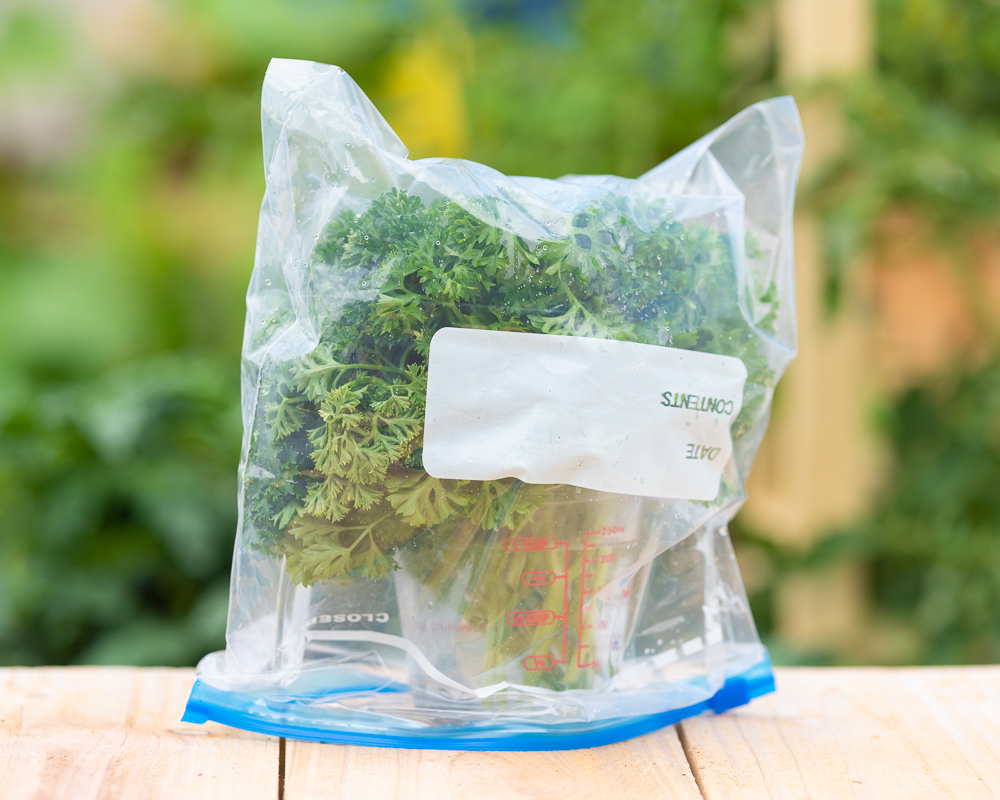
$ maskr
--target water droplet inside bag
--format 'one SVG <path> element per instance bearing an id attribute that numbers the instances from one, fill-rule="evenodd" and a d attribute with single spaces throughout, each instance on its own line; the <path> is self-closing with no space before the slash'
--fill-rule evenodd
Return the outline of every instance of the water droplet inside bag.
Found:
<path id="1" fill-rule="evenodd" d="M 435 244 L 436 246 L 440 246 L 441 244 L 441 242 L 440 241 L 436 241 Z"/>
<path id="2" fill-rule="evenodd" d="M 268 286 L 270 286 L 272 282 L 271 281 L 270 279 L 266 279 L 265 281 L 265 285 Z"/>

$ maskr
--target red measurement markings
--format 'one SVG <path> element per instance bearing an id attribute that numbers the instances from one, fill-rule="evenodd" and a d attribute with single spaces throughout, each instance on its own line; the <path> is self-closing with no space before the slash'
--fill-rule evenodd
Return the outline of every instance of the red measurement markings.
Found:
<path id="1" fill-rule="evenodd" d="M 536 551 L 551 550 L 556 548 L 557 544 L 556 540 L 552 537 L 518 537 L 505 539 L 503 546 L 506 551 L 513 552 Z"/>
<path id="2" fill-rule="evenodd" d="M 584 623 L 584 611 L 587 595 L 596 593 L 602 587 L 592 588 L 587 588 L 587 579 L 595 577 L 595 574 L 584 571 L 581 576 L 581 598 L 579 614 L 579 623 L 578 630 L 581 631 L 594 627 Z M 586 564 L 598 561 L 599 559 L 586 556 L 588 549 L 598 546 L 589 542 L 589 536 L 602 536 L 607 529 L 603 528 L 596 531 L 589 531 L 584 534 L 583 558 L 584 570 L 586 570 Z M 578 656 L 578 667 L 579 665 L 579 654 Z M 587 645 L 580 645 L 581 648 Z"/>
<path id="3" fill-rule="evenodd" d="M 613 535 L 625 532 L 625 526 L 619 526 L 611 525 L 594 530 L 585 532 L 584 536 L 586 542 L 586 537 L 593 535 L 596 536 L 609 535 Z"/>
<path id="4" fill-rule="evenodd" d="M 553 665 L 553 658 L 549 655 L 532 655 L 524 658 L 523 663 L 526 670 L 533 671 L 550 669 Z"/>
<path id="5" fill-rule="evenodd" d="M 586 571 L 586 565 L 590 563 L 610 563 L 614 561 L 615 557 L 613 553 L 588 556 L 588 550 L 600 546 L 590 541 L 591 536 L 600 537 L 606 534 L 613 534 L 623 532 L 623 528 L 616 526 L 609 526 L 598 530 L 585 532 L 584 537 L 583 557 L 584 571 L 581 577 L 581 597 L 578 628 L 580 638 L 584 637 L 582 632 L 595 626 L 585 623 L 584 617 L 587 595 L 598 593 L 603 586 L 592 587 L 588 588 L 587 580 L 596 576 Z M 580 642 L 577 648 L 577 667 L 582 668 L 598 668 L 598 661 L 593 659 L 585 663 L 583 659 L 585 649 L 589 649 L 590 645 Z"/>
<path id="6" fill-rule="evenodd" d="M 522 583 L 527 586 L 548 586 L 553 584 L 557 577 L 553 571 L 525 571 L 522 575 Z"/>
<path id="7" fill-rule="evenodd" d="M 556 574 L 551 570 L 530 570 L 522 573 L 522 584 L 529 586 L 550 586 L 557 580 L 563 580 L 564 589 L 563 608 L 561 615 L 549 610 L 544 610 L 533 612 L 509 612 L 506 618 L 507 624 L 514 626 L 551 624 L 557 620 L 562 620 L 562 657 L 556 661 L 552 655 L 533 655 L 523 658 L 524 669 L 531 671 L 551 669 L 555 664 L 566 664 L 568 657 L 568 628 L 567 621 L 569 605 L 569 575 L 570 553 L 569 543 L 565 541 L 557 541 L 552 537 L 517 537 L 504 540 L 503 548 L 509 552 L 541 551 L 553 550 L 559 547 L 565 547 L 565 566 L 563 574 Z M 520 614 L 544 614 L 542 618 L 534 617 L 530 622 Z"/>
<path id="8" fill-rule="evenodd" d="M 577 668 L 598 668 L 598 661 L 595 659 L 589 662 L 585 663 L 582 662 L 583 650 L 588 649 L 591 645 L 583 644 L 578 645 L 577 660 Z"/>
<path id="9" fill-rule="evenodd" d="M 517 610 L 508 612 L 506 616 L 506 621 L 508 625 L 515 626 L 538 626 L 552 624 L 557 617 L 551 609 L 540 609 L 538 610 Z"/>

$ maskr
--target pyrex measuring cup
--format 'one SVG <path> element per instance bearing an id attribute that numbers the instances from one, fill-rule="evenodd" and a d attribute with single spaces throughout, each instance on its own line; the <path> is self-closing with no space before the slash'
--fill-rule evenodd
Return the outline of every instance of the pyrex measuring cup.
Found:
<path id="1" fill-rule="evenodd" d="M 550 498 L 517 533 L 487 531 L 470 527 L 465 531 L 430 532 L 399 551 L 401 569 L 395 576 L 403 636 L 417 644 L 434 669 L 411 662 L 410 684 L 417 702 L 450 704 L 461 697 L 448 685 L 452 682 L 475 689 L 482 700 L 507 687 L 565 692 L 575 690 L 601 691 L 610 687 L 621 667 L 642 602 L 651 560 L 666 545 L 663 504 L 643 498 L 615 495 L 565 486 L 551 488 Z M 679 528 L 681 513 L 674 518 Z"/>

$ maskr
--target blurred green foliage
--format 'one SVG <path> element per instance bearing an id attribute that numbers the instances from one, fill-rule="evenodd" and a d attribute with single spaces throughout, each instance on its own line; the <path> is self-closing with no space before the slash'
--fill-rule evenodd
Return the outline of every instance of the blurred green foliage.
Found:
<path id="1" fill-rule="evenodd" d="M 24 374 L 7 378 L 0 402 L 0 505 L 3 525 L 0 648 L 5 663 L 28 664 L 78 660 L 101 663 L 189 664 L 217 642 L 225 623 L 231 550 L 228 533 L 235 526 L 234 492 L 239 429 L 232 387 L 237 372 L 190 354 L 143 358 L 85 379 Z"/>
<path id="2" fill-rule="evenodd" d="M 824 549 L 833 557 L 861 558 L 869 567 L 875 612 L 904 629 L 911 644 L 903 658 L 912 663 L 996 663 L 1000 658 L 1000 431 L 1000 350 L 984 364 L 955 363 L 946 373 L 897 396 L 884 423 L 895 457 L 895 474 L 868 521 L 831 539 Z M 971 233 L 1000 225 L 1000 6 L 988 0 L 878 0 L 878 56 L 883 86 L 858 93 L 852 107 L 853 126 L 867 150 L 850 169 L 869 176 L 854 193 L 880 199 L 868 202 L 876 213 L 894 204 L 917 209 L 955 255 L 958 267 L 971 271 L 965 253 Z M 988 322 L 982 335 L 996 342 Z"/>
<path id="3" fill-rule="evenodd" d="M 995 613 L 1000 597 L 1000 348 L 992 359 L 969 359 L 887 400 L 878 422 L 891 450 L 893 470 L 868 519 L 846 530 L 836 531 L 808 554 L 784 549 L 744 531 L 742 540 L 766 552 L 774 575 L 828 567 L 846 560 L 862 566 L 871 589 L 870 610 L 875 624 L 868 636 L 885 640 L 853 652 L 796 653 L 771 640 L 785 660 L 850 663 L 869 660 L 893 663 L 979 663 L 1000 661 L 1000 617 Z M 1000 6 L 988 0 L 876 0 L 878 71 L 862 80 L 826 88 L 839 97 L 847 114 L 847 145 L 839 159 L 805 191 L 806 200 L 819 210 L 828 251 L 827 307 L 836 311 L 848 265 L 880 238 L 879 221 L 892 209 L 903 208 L 919 217 L 951 259 L 970 297 L 980 337 L 987 348 L 997 347 L 996 324 L 982 302 L 985 292 L 969 252 L 975 235 L 1000 228 Z M 774 612 L 776 579 L 771 578 L 750 601 L 763 631 L 770 634 Z"/>
<path id="4" fill-rule="evenodd" d="M 435 37 L 463 63 L 470 156 L 512 173 L 551 175 L 572 171 L 638 174 L 722 121 L 771 77 L 773 57 L 770 35 L 756 36 L 766 4 L 752 0 L 591 0 L 575 3 L 422 3 L 397 0 L 316 3 L 309 0 L 138 3 L 122 0 L 101 16 L 98 8 L 12 2 L 0 9 L 0 138 L 0 602 L 0 664 L 80 663 L 189 664 L 223 643 L 231 552 L 236 523 L 236 474 L 239 452 L 239 355 L 245 289 L 253 259 L 257 208 L 263 190 L 259 130 L 259 88 L 270 56 L 313 59 L 344 66 L 381 107 L 393 106 L 386 85 L 400 54 L 419 36 Z M 534 4 L 544 12 L 542 25 L 524 23 Z"/>
<path id="5" fill-rule="evenodd" d="M 547 39 L 501 24 L 479 29 L 475 41 L 475 65 L 466 93 L 472 131 L 470 157 L 506 173 L 555 177 L 571 173 L 606 173 L 635 177 L 680 150 L 758 96 L 754 94 L 773 76 L 774 52 L 766 24 L 768 5 L 750 0 L 717 0 L 652 2 L 645 0 L 575 3 L 563 30 L 551 32 Z"/>
<path id="6" fill-rule="evenodd" d="M 1000 661 L 1000 494 L 1000 357 L 982 368 L 954 374 L 906 391 L 899 399 L 887 426 L 899 466 L 897 474 L 869 521 L 829 545 L 854 549 L 870 563 L 875 607 L 911 629 L 917 647 L 908 659 L 920 663 L 995 663 Z"/>
<path id="7" fill-rule="evenodd" d="M 0 8 L 0 663 L 187 664 L 223 644 L 230 557 L 236 523 L 236 471 L 239 452 L 239 353 L 244 293 L 254 253 L 256 210 L 263 188 L 259 140 L 259 89 L 270 56 L 337 63 L 388 113 L 395 101 L 388 85 L 399 56 L 418 38 L 430 36 L 463 70 L 467 155 L 511 174 L 641 173 L 774 87 L 773 13 L 769 0 L 178 0 L 65 7 L 14 0 Z M 845 268 L 878 235 L 875 223 L 890 208 L 907 205 L 960 253 L 969 232 L 1000 217 L 1000 7 L 992 0 L 876 0 L 878 68 L 868 79 L 826 88 L 842 98 L 849 146 L 806 193 L 820 211 L 829 249 L 828 303 L 835 309 Z M 799 555 L 760 541 L 778 574 L 846 559 L 863 562 L 870 572 L 875 610 L 908 633 L 908 661 L 995 661 L 1000 656 L 1000 631 L 992 612 L 1000 595 L 1000 361 L 961 371 L 900 395 L 884 416 L 896 470 L 870 520 L 830 539 L 817 552 Z M 772 580 L 752 600 L 765 635 L 772 619 Z"/>
<path id="8" fill-rule="evenodd" d="M 11 123 L 0 131 L 0 576 L 0 663 L 73 663 L 189 664 L 223 644 L 236 507 L 236 471 L 240 447 L 239 358 L 244 289 L 253 257 L 256 211 L 263 188 L 259 136 L 259 89 L 269 53 L 306 51 L 329 58 L 338 49 L 364 64 L 380 51 L 393 18 L 360 3 L 325 11 L 304 2 L 291 15 L 276 4 L 261 4 L 257 15 L 236 4 L 174 4 L 167 19 L 182 36 L 179 52 L 164 50 L 165 65 L 146 59 L 164 20 L 153 19 L 151 29 L 128 29 L 128 14 L 106 60 L 87 39 L 87 19 L 25 2 L 0 11 L 0 86 L 9 119 L 22 115 L 24 130 Z M 114 50 L 131 35 L 141 40 L 128 52 Z"/>
<path id="9" fill-rule="evenodd" d="M 940 242 L 956 254 L 959 265 L 968 267 L 962 250 L 977 229 L 1000 220 L 1000 8 L 991 0 L 875 0 L 878 70 L 861 80 L 835 86 L 848 118 L 847 145 L 804 196 L 821 212 L 828 257 L 827 305 L 832 311 L 838 304 L 847 267 L 878 237 L 878 224 L 888 210 L 903 206 L 920 215 Z"/>
<path id="10" fill-rule="evenodd" d="M 881 71 L 910 88 L 923 99 L 939 107 L 948 109 L 969 120 L 981 119 L 1000 124 L 1000 17 L 996 4 L 987 0 L 878 0 L 876 5 L 878 30 L 878 57 Z"/>
<path id="11" fill-rule="evenodd" d="M 997 663 L 1000 656 L 1000 524 L 1000 354 L 981 365 L 958 364 L 946 373 L 904 390 L 886 409 L 880 424 L 895 457 L 895 470 L 867 519 L 829 536 L 808 552 L 782 548 L 766 538 L 741 529 L 736 536 L 742 544 L 764 553 L 775 576 L 823 570 L 846 561 L 864 567 L 871 588 L 870 609 L 875 624 L 868 635 L 885 641 L 865 642 L 861 636 L 857 651 L 800 652 L 773 635 L 776 579 L 763 583 L 750 597 L 755 619 L 771 645 L 776 659 L 786 663 L 841 663 L 938 664 Z"/>

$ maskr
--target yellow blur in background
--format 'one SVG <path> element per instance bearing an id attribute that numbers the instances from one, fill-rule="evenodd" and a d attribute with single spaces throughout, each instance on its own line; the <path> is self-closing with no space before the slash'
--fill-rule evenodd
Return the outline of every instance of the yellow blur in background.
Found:
<path id="1" fill-rule="evenodd" d="M 394 57 L 384 87 L 386 114 L 392 127 L 408 147 L 410 158 L 435 157 L 461 158 L 467 154 L 467 137 L 462 68 L 461 59 L 455 56 L 455 47 L 448 48 L 431 36 L 423 35 L 405 47 Z"/>

